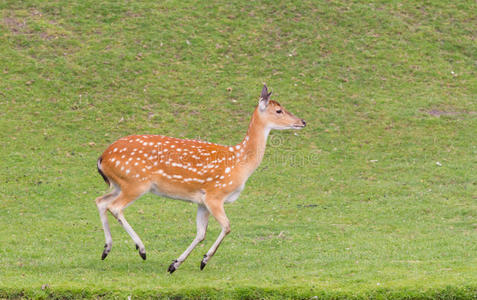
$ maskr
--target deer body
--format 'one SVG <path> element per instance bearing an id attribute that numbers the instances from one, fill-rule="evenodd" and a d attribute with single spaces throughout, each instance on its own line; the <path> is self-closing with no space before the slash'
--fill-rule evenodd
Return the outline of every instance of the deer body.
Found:
<path id="1" fill-rule="evenodd" d="M 222 231 L 214 244 L 207 253 L 201 263 L 201 270 L 213 255 L 223 239 L 230 231 L 229 221 L 225 214 L 223 205 L 236 200 L 244 188 L 246 181 L 261 162 L 265 151 L 267 137 L 271 129 L 303 128 L 306 122 L 287 112 L 277 103 L 269 100 L 269 94 L 265 85 L 259 103 L 253 114 L 246 136 L 241 143 L 231 146 L 221 145 L 203 141 L 176 138 L 159 135 L 135 135 L 122 138 L 110 145 L 98 160 L 98 170 L 105 180 L 113 188 L 111 192 L 96 199 L 105 234 L 106 242 L 102 257 L 103 260 L 111 250 L 112 240 L 105 211 L 110 211 L 129 234 L 134 241 L 141 257 L 146 258 L 145 249 L 141 240 L 124 218 L 123 209 L 145 193 L 149 192 L 170 198 L 198 203 L 197 222 L 197 236 L 185 252 L 169 266 L 168 272 L 174 272 L 200 241 L 204 239 L 209 217 L 211 213 L 221 225 Z M 279 114 L 276 120 L 271 121 L 269 114 Z"/>

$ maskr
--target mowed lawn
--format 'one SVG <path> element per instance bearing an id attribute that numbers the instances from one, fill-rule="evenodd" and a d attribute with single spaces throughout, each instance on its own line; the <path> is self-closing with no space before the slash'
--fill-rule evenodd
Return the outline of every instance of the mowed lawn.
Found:
<path id="1" fill-rule="evenodd" d="M 130 297 L 293 298 L 392 298 L 477 298 L 477 3 L 473 1 L 374 1 L 176 1 L 37 1 L 1 1 L 0 41 L 0 298 L 19 297 Z M 172 276 L 166 272 L 168 265 L 183 252 L 195 236 L 196 205 L 147 195 L 125 210 L 125 216 L 145 243 L 148 259 L 143 262 L 126 232 L 110 217 L 114 246 L 106 260 L 100 260 L 105 240 L 94 200 L 108 190 L 96 169 L 96 159 L 115 139 L 132 134 L 159 134 L 187 138 L 198 138 L 222 144 L 236 144 L 243 138 L 264 82 L 274 92 L 272 97 L 308 123 L 303 131 L 271 132 L 264 161 L 251 178 L 238 201 L 225 207 L 233 229 L 204 270 L 199 270 L 200 261 L 221 230 L 212 218 L 206 239 Z"/>

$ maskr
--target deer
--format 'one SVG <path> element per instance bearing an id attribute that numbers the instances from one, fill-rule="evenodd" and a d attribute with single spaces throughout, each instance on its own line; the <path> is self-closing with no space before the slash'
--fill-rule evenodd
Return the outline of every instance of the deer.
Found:
<path id="1" fill-rule="evenodd" d="M 198 205 L 196 220 L 197 233 L 189 247 L 176 259 L 170 265 L 167 270 L 171 274 L 183 263 L 195 247 L 205 239 L 209 216 L 213 216 L 221 227 L 221 232 L 201 261 L 200 270 L 204 268 L 216 252 L 223 239 L 231 232 L 231 226 L 224 209 L 224 204 L 234 202 L 243 190 L 248 179 L 260 164 L 263 158 L 269 133 L 273 129 L 303 129 L 307 123 L 289 112 L 277 102 L 270 99 L 271 93 L 264 84 L 257 106 L 252 115 L 246 135 L 239 144 L 229 146 L 193 139 L 182 139 L 160 135 L 133 135 L 121 138 L 110 145 L 97 160 L 98 171 L 110 188 L 110 192 L 96 199 L 96 203 L 105 236 L 105 244 L 101 259 L 105 259 L 112 248 L 112 238 L 107 217 L 107 210 L 111 213 L 134 241 L 140 256 L 145 260 L 146 256 L 145 246 L 138 235 L 124 217 L 123 210 L 144 194 L 151 193 L 168 198 L 192 202 Z"/>

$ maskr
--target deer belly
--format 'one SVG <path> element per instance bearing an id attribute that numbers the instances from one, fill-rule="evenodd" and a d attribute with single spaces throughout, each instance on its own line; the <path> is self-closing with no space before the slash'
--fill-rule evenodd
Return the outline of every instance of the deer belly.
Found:
<path id="1" fill-rule="evenodd" d="M 225 199 L 225 203 L 231 203 L 237 200 L 240 195 L 240 194 L 244 187 L 244 185 L 242 185 L 236 190 L 229 194 Z"/>
<path id="2" fill-rule="evenodd" d="M 151 187 L 150 192 L 159 196 L 167 197 L 168 198 L 180 200 L 197 203 L 203 203 L 205 199 L 205 191 L 201 189 L 197 190 L 198 189 L 190 189 L 176 185 L 171 185 L 162 183 L 161 185 L 156 183 Z"/>

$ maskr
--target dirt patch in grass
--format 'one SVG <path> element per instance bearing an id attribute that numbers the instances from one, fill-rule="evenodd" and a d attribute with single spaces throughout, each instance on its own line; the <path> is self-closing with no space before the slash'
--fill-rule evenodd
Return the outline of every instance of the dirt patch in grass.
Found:
<path id="1" fill-rule="evenodd" d="M 2 19 L 2 23 L 14 34 L 20 34 L 24 32 L 27 27 L 26 22 L 23 20 L 19 20 L 13 17 L 5 17 L 3 18 Z"/>
<path id="2" fill-rule="evenodd" d="M 465 111 L 461 112 L 453 111 L 447 111 L 435 109 L 433 109 L 428 111 L 427 112 L 427 113 L 433 116 L 435 116 L 440 117 L 441 115 L 448 116 L 460 115 L 467 114 L 472 115 L 477 114 L 477 112 L 473 111 Z"/>

